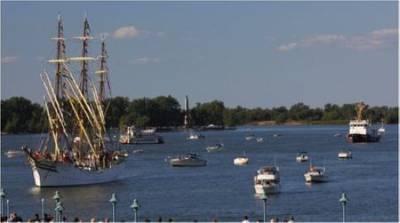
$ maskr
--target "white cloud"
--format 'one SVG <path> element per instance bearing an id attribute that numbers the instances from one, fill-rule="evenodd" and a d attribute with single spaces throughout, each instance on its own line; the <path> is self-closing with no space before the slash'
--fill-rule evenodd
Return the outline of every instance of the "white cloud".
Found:
<path id="1" fill-rule="evenodd" d="M 301 45 L 308 46 L 320 44 L 331 44 L 343 41 L 345 40 L 345 37 L 342 35 L 330 34 L 326 34 L 328 35 L 319 35 L 312 37 L 307 38 L 304 40 L 303 41 Z"/>
<path id="2" fill-rule="evenodd" d="M 133 64 L 143 64 L 158 63 L 160 62 L 160 59 L 156 57 L 140 57 L 142 58 L 138 58 L 132 61 Z"/>
<path id="3" fill-rule="evenodd" d="M 279 46 L 277 49 L 279 51 L 288 51 L 293 49 L 296 48 L 297 44 L 298 43 L 293 42 L 291 43 Z"/>
<path id="4" fill-rule="evenodd" d="M 296 42 L 292 42 L 287 44 L 283 44 L 277 47 L 276 49 L 283 52 L 293 50 L 297 48 L 304 48 L 316 46 L 321 45 L 331 45 L 335 44 L 346 47 L 351 49 L 362 50 L 368 50 L 381 48 L 390 44 L 397 44 L 398 29 L 392 28 L 383 29 L 375 30 L 367 34 L 359 36 L 353 36 L 347 37 L 343 35 L 336 34 L 332 34 L 318 35 L 305 38 Z"/>
<path id="5" fill-rule="evenodd" d="M 353 37 L 347 42 L 346 46 L 349 48 L 360 50 L 368 50 L 381 48 L 387 46 L 391 44 L 397 44 L 398 38 L 398 29 L 394 28 L 386 28 L 388 29 L 383 29 L 375 30 L 371 32 L 367 35 L 361 36 L 357 36 Z"/>
<path id="6" fill-rule="evenodd" d="M 371 34 L 374 38 L 384 38 L 392 36 L 395 36 L 395 38 L 398 34 L 398 29 L 394 28 L 389 28 L 385 29 L 381 29 L 372 31 Z"/>
<path id="7" fill-rule="evenodd" d="M 2 58 L 1 61 L 2 64 L 9 64 L 17 62 L 18 58 L 19 57 L 13 56 L 6 56 Z"/>
<path id="8" fill-rule="evenodd" d="M 132 25 L 130 26 L 126 26 L 118 28 L 113 34 L 113 37 L 117 39 L 125 39 L 137 37 L 139 34 L 139 30 Z"/>

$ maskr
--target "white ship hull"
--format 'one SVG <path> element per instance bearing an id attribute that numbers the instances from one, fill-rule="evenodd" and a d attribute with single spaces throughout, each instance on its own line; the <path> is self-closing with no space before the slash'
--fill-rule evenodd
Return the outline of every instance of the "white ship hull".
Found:
<path id="1" fill-rule="evenodd" d="M 234 160 L 234 165 L 241 166 L 247 165 L 249 160 L 248 158 L 240 157 L 236 158 Z"/>
<path id="2" fill-rule="evenodd" d="M 71 164 L 57 164 L 55 169 L 46 169 L 32 166 L 33 175 L 36 186 L 41 187 L 69 186 L 73 186 L 93 184 L 104 183 L 118 180 L 121 173 L 124 168 L 124 163 L 121 163 L 110 168 L 105 169 L 96 171 L 92 171 L 79 168 Z"/>
<path id="3" fill-rule="evenodd" d="M 307 173 L 305 174 L 304 175 L 305 179 L 307 183 L 314 182 L 323 182 L 327 181 L 327 177 L 324 175 L 316 175 L 308 173 Z"/>
<path id="4" fill-rule="evenodd" d="M 256 194 L 272 194 L 279 193 L 280 189 L 280 185 L 276 183 L 272 183 L 270 184 L 255 184 L 254 186 Z"/>

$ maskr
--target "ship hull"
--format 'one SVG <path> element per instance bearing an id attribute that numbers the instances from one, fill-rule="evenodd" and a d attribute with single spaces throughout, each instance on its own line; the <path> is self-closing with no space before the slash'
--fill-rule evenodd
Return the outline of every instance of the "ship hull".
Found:
<path id="1" fill-rule="evenodd" d="M 379 142 L 380 140 L 380 136 L 378 135 L 374 136 L 370 135 L 356 134 L 348 134 L 347 137 L 347 141 L 351 143 L 368 143 Z"/>
<path id="2" fill-rule="evenodd" d="M 114 166 L 113 167 L 101 170 L 92 171 L 79 168 L 71 164 L 58 164 L 53 168 L 42 168 L 32 164 L 32 168 L 34 180 L 37 187 L 46 187 L 69 186 L 74 186 L 103 183 L 110 182 L 118 180 L 120 175 L 123 171 L 124 167 L 124 162 Z"/>
<path id="3" fill-rule="evenodd" d="M 261 185 L 263 184 L 256 184 L 254 185 L 255 193 L 258 194 L 274 194 L 279 193 L 280 189 L 280 185 L 276 183 L 272 183 L 268 185 L 267 184 Z"/>
<path id="4" fill-rule="evenodd" d="M 305 177 L 305 181 L 308 183 L 315 182 L 320 183 L 325 182 L 327 181 L 327 177 L 323 175 L 312 175 L 308 173 L 307 173 L 303 176 Z"/>
<path id="5" fill-rule="evenodd" d="M 206 164 L 208 163 L 204 160 L 183 160 L 171 159 L 170 162 L 171 166 L 176 167 L 200 167 L 208 165 Z"/>

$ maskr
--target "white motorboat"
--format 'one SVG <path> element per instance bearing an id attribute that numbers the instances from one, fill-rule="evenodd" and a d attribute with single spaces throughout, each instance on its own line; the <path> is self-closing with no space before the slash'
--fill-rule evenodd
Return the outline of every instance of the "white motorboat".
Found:
<path id="1" fill-rule="evenodd" d="M 352 154 L 351 151 L 340 151 L 338 154 L 338 158 L 341 159 L 350 159 L 352 158 Z"/>
<path id="2" fill-rule="evenodd" d="M 224 145 L 222 143 L 218 143 L 218 144 L 207 146 L 206 150 L 209 152 L 218 152 L 224 150 Z"/>
<path id="3" fill-rule="evenodd" d="M 299 153 L 296 157 L 296 161 L 299 162 L 305 162 L 309 160 L 309 158 L 306 152 L 303 152 Z"/>
<path id="4" fill-rule="evenodd" d="M 197 167 L 206 166 L 207 162 L 206 160 L 200 158 L 199 155 L 195 154 L 186 154 L 188 155 L 179 156 L 175 158 L 171 158 L 169 161 L 170 165 L 174 167 Z"/>
<path id="5" fill-rule="evenodd" d="M 323 167 L 318 167 L 310 165 L 310 166 L 307 172 L 304 174 L 305 180 L 307 183 L 316 182 L 323 182 L 327 181 L 327 177 L 326 175 L 325 168 Z"/>
<path id="6" fill-rule="evenodd" d="M 248 135 L 244 138 L 248 141 L 255 139 L 255 135 L 254 134 L 250 134 Z"/>
<path id="7" fill-rule="evenodd" d="M 273 134 L 273 137 L 278 138 L 276 137 L 281 137 L 283 135 L 281 134 L 277 133 L 279 134 Z"/>
<path id="8" fill-rule="evenodd" d="M 334 134 L 334 137 L 341 137 L 343 135 L 341 133 L 338 133 Z"/>
<path id="9" fill-rule="evenodd" d="M 195 140 L 204 139 L 205 137 L 205 136 L 199 133 L 193 132 L 191 132 L 188 137 L 187 139 L 190 140 Z"/>
<path id="10" fill-rule="evenodd" d="M 260 143 L 264 142 L 264 138 L 260 137 L 257 137 L 256 140 L 256 142 Z"/>
<path id="11" fill-rule="evenodd" d="M 262 168 L 257 171 L 257 174 L 254 178 L 254 186 L 256 194 L 269 194 L 278 193 L 280 188 L 280 180 L 279 167 L 273 166 L 267 166 Z"/>
<path id="12" fill-rule="evenodd" d="M 4 153 L 8 158 L 13 158 L 15 157 L 24 155 L 24 152 L 21 150 L 8 150 L 8 151 Z"/>
<path id="13" fill-rule="evenodd" d="M 142 130 L 137 128 L 134 126 L 128 126 L 123 134 L 121 134 L 120 139 L 121 140 L 119 140 L 121 144 L 160 144 L 164 143 L 164 141 L 162 137 L 156 134 L 155 133 L 155 128 Z"/>
<path id="14" fill-rule="evenodd" d="M 235 164 L 233 165 L 239 166 L 243 166 L 248 164 L 249 160 L 249 158 L 243 155 L 244 156 L 239 156 L 235 158 L 233 162 Z"/>

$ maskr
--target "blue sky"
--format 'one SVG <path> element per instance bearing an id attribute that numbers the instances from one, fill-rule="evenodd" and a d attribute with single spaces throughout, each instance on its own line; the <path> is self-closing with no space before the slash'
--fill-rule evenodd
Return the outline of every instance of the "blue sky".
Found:
<path id="1" fill-rule="evenodd" d="M 55 35 L 58 12 L 63 16 L 68 56 L 79 56 L 79 42 L 71 37 L 81 34 L 83 17 L 87 13 L 93 35 L 107 34 L 107 41 L 113 96 L 127 96 L 131 98 L 150 97 L 169 94 L 177 98 L 183 104 L 184 96 L 189 95 L 191 102 L 203 102 L 215 99 L 222 100 L 229 107 L 240 105 L 249 107 L 289 106 L 300 101 L 317 108 L 329 102 L 338 104 L 351 103 L 362 100 L 371 105 L 397 105 L 398 99 L 398 59 L 397 48 L 398 43 L 397 2 L 61 2 L 2 2 L 1 35 L 2 50 L 1 87 L 2 99 L 14 96 L 24 96 L 36 102 L 41 102 L 44 92 L 39 75 L 45 65 L 50 72 L 51 67 L 42 62 L 55 55 L 55 43 L 49 38 Z M 98 38 L 91 43 L 90 54 L 98 56 L 100 47 Z M 92 64 L 92 72 L 98 64 Z"/>

